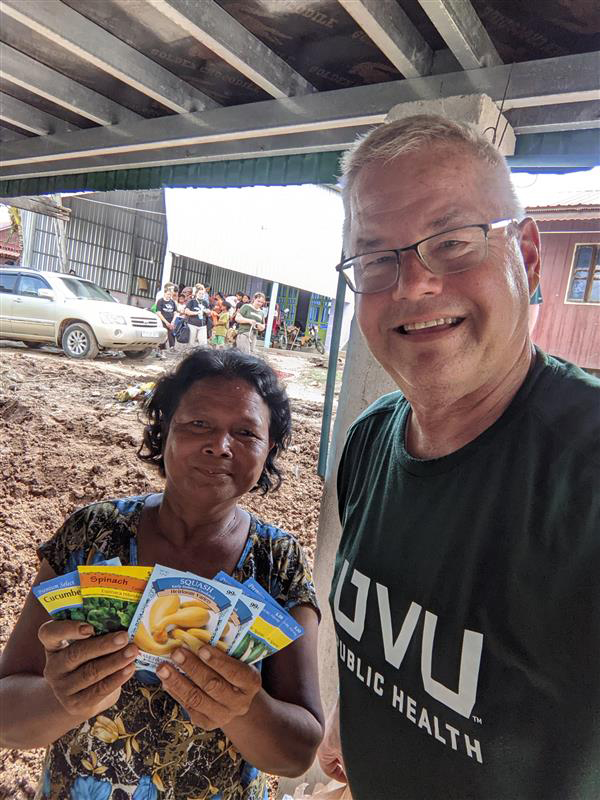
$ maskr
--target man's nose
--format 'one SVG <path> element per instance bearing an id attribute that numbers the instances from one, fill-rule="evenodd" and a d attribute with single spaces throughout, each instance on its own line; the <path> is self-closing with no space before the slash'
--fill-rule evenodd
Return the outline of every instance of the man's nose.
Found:
<path id="1" fill-rule="evenodd" d="M 208 455 L 226 458 L 232 458 L 231 439 L 229 433 L 222 431 L 212 431 L 203 444 L 203 452 Z"/>
<path id="2" fill-rule="evenodd" d="M 428 269 L 414 250 L 410 250 L 399 254 L 399 278 L 392 291 L 394 300 L 408 299 L 412 300 L 417 299 L 425 295 L 436 295 L 442 291 L 443 283 L 443 276 L 436 275 Z"/>

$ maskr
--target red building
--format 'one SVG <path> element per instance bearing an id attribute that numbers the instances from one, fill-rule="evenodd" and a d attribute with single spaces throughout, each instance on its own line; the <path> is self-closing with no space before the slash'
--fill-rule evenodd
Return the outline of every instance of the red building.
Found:
<path id="1" fill-rule="evenodd" d="M 543 299 L 537 322 L 533 330 L 533 340 L 544 350 L 589 370 L 600 371 L 600 190 L 578 190 L 554 195 L 555 204 L 528 206 L 527 213 L 535 219 L 541 231 L 542 247 L 542 261 L 541 284 Z"/>
<path id="2" fill-rule="evenodd" d="M 11 263 L 18 263 L 21 255 L 22 245 L 19 234 L 13 228 L 12 224 L 9 222 L 0 225 L 0 265 Z"/>

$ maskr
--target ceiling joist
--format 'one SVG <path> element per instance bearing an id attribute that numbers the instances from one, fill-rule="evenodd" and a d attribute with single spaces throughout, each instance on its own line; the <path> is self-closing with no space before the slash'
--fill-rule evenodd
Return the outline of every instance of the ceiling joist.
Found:
<path id="1" fill-rule="evenodd" d="M 181 113 L 218 107 L 217 103 L 155 62 L 58 0 L 3 0 L 0 6 L 2 12 L 53 43 L 142 93 L 174 112 Z"/>
<path id="2" fill-rule="evenodd" d="M 600 128 L 600 100 L 592 101 L 577 103 L 568 103 L 537 108 L 522 108 L 509 111 L 505 114 L 516 134 L 544 133 L 565 130 L 576 130 Z"/>
<path id="3" fill-rule="evenodd" d="M 4 43 L 0 43 L 0 77 L 71 112 L 75 113 L 100 125 L 108 125 L 141 119 L 139 115 L 41 63 Z"/>
<path id="4" fill-rule="evenodd" d="M 420 4 L 458 61 L 465 70 L 496 66 L 503 64 L 494 45 L 469 0 L 419 0 Z"/>
<path id="5" fill-rule="evenodd" d="M 213 0 L 203 0 L 199 3 L 195 0 L 148 0 L 149 4 L 193 38 L 211 50 L 231 66 L 269 94 L 276 98 L 305 94 L 315 91 L 314 87 L 277 55 L 225 11 Z"/>
<path id="6" fill-rule="evenodd" d="M 394 0 L 337 0 L 341 5 L 356 22 L 394 66 L 407 78 L 413 78 L 430 75 L 433 57 L 432 50 L 423 39 L 406 14 Z"/>
<path id="7" fill-rule="evenodd" d="M 0 92 L 0 120 L 29 132 L 42 136 L 61 133 L 75 130 L 76 126 L 69 124 L 54 116 L 38 109 L 26 103 L 3 92 Z"/>

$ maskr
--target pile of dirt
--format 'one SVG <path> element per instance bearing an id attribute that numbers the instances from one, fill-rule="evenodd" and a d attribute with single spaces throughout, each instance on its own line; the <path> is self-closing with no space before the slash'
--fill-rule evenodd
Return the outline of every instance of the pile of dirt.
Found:
<path id="1" fill-rule="evenodd" d="M 116 400 L 116 393 L 132 384 L 155 380 L 166 365 L 161 362 L 136 365 L 110 359 L 87 362 L 69 361 L 58 353 L 28 352 L 3 348 L 0 381 L 0 471 L 4 495 L 0 508 L 0 528 L 4 533 L 0 542 L 0 586 L 3 596 L 3 613 L 0 625 L 0 646 L 5 644 L 37 571 L 36 546 L 50 537 L 68 514 L 83 505 L 105 497 L 133 495 L 162 489 L 162 482 L 156 472 L 135 457 L 140 440 L 139 406 L 134 403 L 124 405 Z M 294 421 L 293 444 L 282 460 L 287 477 L 280 491 L 264 498 L 251 494 L 244 505 L 263 519 L 295 533 L 313 560 L 322 484 L 316 473 L 320 424 L 320 403 L 292 398 Z M 20 799 L 32 798 L 40 770 L 42 751 L 4 751 L 0 757 L 0 798 Z"/>

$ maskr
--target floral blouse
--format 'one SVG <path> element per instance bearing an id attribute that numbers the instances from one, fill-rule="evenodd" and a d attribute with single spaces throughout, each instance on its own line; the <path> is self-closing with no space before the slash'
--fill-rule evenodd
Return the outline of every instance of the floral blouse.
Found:
<path id="1" fill-rule="evenodd" d="M 221 730 L 206 731 L 192 724 L 184 709 L 156 683 L 147 683 L 144 674 L 137 673 L 123 686 L 118 703 L 60 738 L 47 749 L 42 777 L 34 800 L 246 800 L 268 800 L 266 776 L 247 762 Z M 147 495 L 100 502 L 84 507 L 70 516 L 54 536 L 37 550 L 41 560 L 45 558 L 58 575 L 82 566 L 117 556 L 123 564 L 137 563 L 136 531 Z M 290 609 L 299 604 L 310 604 L 319 614 L 311 572 L 301 547 L 292 535 L 252 517 L 248 539 L 232 577 L 241 582 L 252 576 L 285 608 Z"/>

